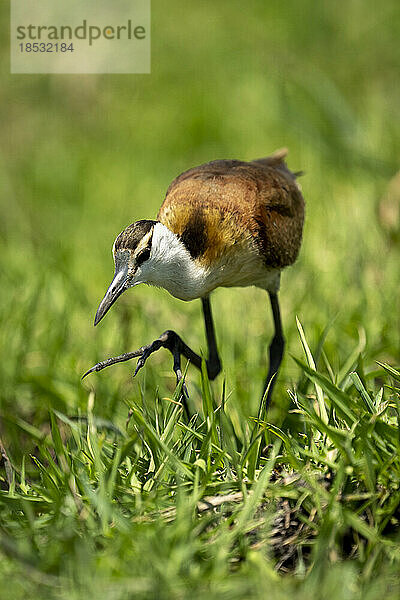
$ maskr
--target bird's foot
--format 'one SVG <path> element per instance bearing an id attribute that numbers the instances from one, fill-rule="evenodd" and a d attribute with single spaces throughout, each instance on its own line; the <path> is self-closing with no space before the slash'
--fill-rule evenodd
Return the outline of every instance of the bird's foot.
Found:
<path id="1" fill-rule="evenodd" d="M 171 330 L 167 330 L 157 339 L 151 343 L 141 347 L 136 351 L 127 353 L 101 361 L 88 370 L 82 377 L 83 379 L 92 372 L 98 372 L 109 366 L 130 360 L 138 357 L 137 365 L 134 373 L 134 377 L 145 364 L 150 355 L 158 350 L 163 346 L 170 351 L 173 357 L 174 363 L 173 367 L 177 380 L 177 385 L 183 377 L 181 369 L 181 358 L 179 348 L 179 336 Z M 182 389 L 186 397 L 188 397 L 187 389 L 184 383 Z"/>
<path id="2" fill-rule="evenodd" d="M 167 330 L 157 339 L 150 344 L 144 346 L 133 352 L 125 353 L 116 357 L 111 357 L 96 364 L 83 375 L 82 379 L 93 372 L 98 372 L 109 366 L 138 357 L 138 361 L 134 373 L 134 377 L 145 364 L 150 355 L 163 347 L 169 350 L 173 357 L 173 367 L 178 385 L 183 378 L 181 367 L 181 348 L 182 342 L 178 335 L 173 330 Z M 187 414 L 189 414 L 187 403 L 189 396 L 185 382 L 182 383 L 181 400 Z"/>
<path id="3" fill-rule="evenodd" d="M 133 358 L 141 356 L 143 352 L 146 347 L 142 347 L 135 352 L 125 353 L 115 357 L 111 357 L 105 360 L 101 361 L 95 365 L 86 372 L 84 374 L 81 379 L 83 379 L 88 375 L 94 372 L 98 372 L 109 366 L 132 359 Z"/>
<path id="4" fill-rule="evenodd" d="M 177 386 L 183 378 L 181 367 L 181 355 L 179 349 L 179 336 L 174 332 L 170 330 L 166 330 L 159 338 L 148 345 L 141 348 L 142 352 L 137 364 L 134 374 L 135 376 L 145 363 L 151 354 L 163 347 L 169 350 L 173 357 L 173 370 L 175 371 Z M 182 383 L 182 395 L 185 403 L 189 397 L 185 382 Z"/>
<path id="5" fill-rule="evenodd" d="M 135 377 L 139 369 L 143 367 L 148 357 L 154 352 L 164 345 L 159 337 L 159 338 L 149 345 L 143 346 L 136 351 L 123 354 L 115 357 L 111 357 L 102 361 L 101 361 L 89 369 L 82 377 L 83 380 L 88 375 L 94 372 L 99 372 L 105 368 L 121 362 L 124 362 L 139 357 L 139 359 L 134 374 Z"/>

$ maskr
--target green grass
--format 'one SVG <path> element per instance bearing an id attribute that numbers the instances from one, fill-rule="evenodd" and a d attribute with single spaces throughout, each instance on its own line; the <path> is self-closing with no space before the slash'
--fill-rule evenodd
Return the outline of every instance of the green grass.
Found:
<path id="1" fill-rule="evenodd" d="M 399 232 L 388 229 L 379 207 L 400 156 L 398 3 L 393 0 L 378 7 L 373 1 L 341 3 L 303 1 L 241 3 L 235 0 L 187 5 L 173 1 L 152 4 L 152 75 L 146 76 L 15 76 L 9 75 L 6 2 L 1 5 L 0 188 L 0 356 L 0 435 L 3 446 L 0 470 L 0 596 L 19 598 L 259 598 L 390 599 L 399 597 L 399 363 Z M 266 293 L 253 289 L 218 290 L 211 296 L 224 372 L 212 385 L 190 365 L 186 375 L 193 410 L 199 414 L 189 424 L 179 408 L 170 354 L 160 350 L 133 381 L 133 363 L 118 365 L 80 381 L 81 374 L 98 360 L 147 344 L 167 328 L 175 328 L 194 349 L 205 350 L 199 302 L 181 303 L 160 290 L 143 287 L 125 293 L 96 330 L 92 325 L 96 308 L 112 276 L 111 246 L 116 234 L 134 219 L 154 218 L 170 180 L 181 170 L 217 157 L 253 159 L 283 146 L 289 146 L 289 167 L 307 172 L 301 181 L 308 210 L 300 260 L 283 274 L 281 299 L 287 349 L 270 413 L 257 418 L 272 326 Z"/>
<path id="2" fill-rule="evenodd" d="M 35 449 L 19 463 L 5 461 L 7 488 L 0 493 L 2 509 L 1 547 L 4 557 L 0 573 L 7 578 L 13 573 L 12 598 L 28 592 L 36 597 L 156 598 L 195 597 L 264 598 L 267 591 L 278 598 L 298 593 L 335 593 L 334 598 L 398 597 L 400 552 L 398 537 L 400 494 L 399 386 L 400 372 L 383 364 L 373 376 L 346 372 L 340 388 L 327 377 L 299 361 L 299 366 L 323 397 L 327 415 L 322 419 L 313 394 L 291 393 L 301 432 L 285 431 L 260 419 L 250 420 L 243 433 L 235 433 L 229 398 L 214 398 L 204 371 L 203 376 L 203 417 L 196 415 L 187 423 L 179 403 L 179 388 L 172 398 L 149 403 L 146 398 L 126 400 L 130 408 L 128 424 L 123 428 L 96 416 L 94 394 L 90 394 L 84 415 L 73 419 L 54 409 L 48 414 L 49 431 L 41 430 L 9 413 L 5 418 L 23 430 Z M 372 378 L 380 377 L 383 386 L 372 396 L 369 388 Z M 294 574 L 286 579 L 277 575 L 275 567 Z M 375 592 L 377 573 L 385 577 Z M 300 585 L 305 576 L 308 587 Z"/>

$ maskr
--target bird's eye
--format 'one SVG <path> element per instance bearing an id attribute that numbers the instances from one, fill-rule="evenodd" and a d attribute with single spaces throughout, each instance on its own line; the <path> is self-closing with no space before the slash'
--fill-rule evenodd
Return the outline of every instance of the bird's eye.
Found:
<path id="1" fill-rule="evenodd" d="M 139 266 L 144 262 L 149 259 L 150 255 L 150 250 L 151 249 L 147 248 L 140 252 L 136 258 L 136 264 Z"/>

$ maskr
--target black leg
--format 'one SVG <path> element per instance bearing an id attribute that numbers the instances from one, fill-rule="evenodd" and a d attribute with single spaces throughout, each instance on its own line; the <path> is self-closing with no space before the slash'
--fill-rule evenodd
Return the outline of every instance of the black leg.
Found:
<path id="1" fill-rule="evenodd" d="M 177 333 L 171 330 L 167 330 L 156 340 L 150 344 L 142 347 L 133 352 L 125 353 L 119 356 L 107 359 L 96 364 L 83 375 L 82 379 L 91 373 L 100 371 L 109 366 L 135 358 L 139 358 L 134 375 L 141 369 L 151 354 L 163 347 L 169 350 L 173 356 L 174 362 L 174 368 L 177 378 L 178 383 L 182 376 L 180 361 L 182 355 L 186 358 L 199 369 L 201 369 L 202 358 L 189 347 L 181 338 Z M 207 297 L 202 299 L 208 349 L 209 356 L 206 362 L 209 378 L 213 379 L 217 376 L 221 369 L 221 365 L 217 349 L 214 329 L 209 298 Z"/>
<path id="2" fill-rule="evenodd" d="M 269 292 L 275 330 L 274 336 L 269 347 L 269 369 L 265 384 L 263 396 L 267 393 L 265 404 L 265 411 L 269 407 L 278 371 L 283 357 L 285 341 L 284 342 L 283 332 L 280 314 L 279 302 L 277 294 Z"/>
<path id="3" fill-rule="evenodd" d="M 208 348 L 207 371 L 210 380 L 214 380 L 221 370 L 221 362 L 218 353 L 217 347 L 214 327 L 209 296 L 202 298 L 202 303 L 205 326 Z"/>

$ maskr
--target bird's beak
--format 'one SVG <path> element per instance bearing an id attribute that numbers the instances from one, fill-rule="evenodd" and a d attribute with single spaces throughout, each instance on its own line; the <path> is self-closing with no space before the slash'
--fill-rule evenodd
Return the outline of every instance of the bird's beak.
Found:
<path id="1" fill-rule="evenodd" d="M 116 270 L 114 277 L 107 291 L 98 308 L 96 313 L 94 323 L 95 327 L 105 315 L 114 303 L 123 292 L 129 287 L 127 284 L 128 272 L 128 268 L 124 266 L 124 267 L 119 270 Z"/>

